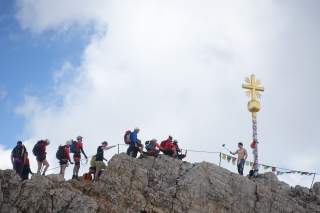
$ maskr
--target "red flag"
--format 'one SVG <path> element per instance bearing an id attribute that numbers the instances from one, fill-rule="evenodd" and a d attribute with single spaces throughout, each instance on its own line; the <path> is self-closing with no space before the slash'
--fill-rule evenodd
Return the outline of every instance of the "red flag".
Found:
<path id="1" fill-rule="evenodd" d="M 257 143 L 254 139 L 250 146 L 253 150 L 254 148 L 255 150 Z"/>

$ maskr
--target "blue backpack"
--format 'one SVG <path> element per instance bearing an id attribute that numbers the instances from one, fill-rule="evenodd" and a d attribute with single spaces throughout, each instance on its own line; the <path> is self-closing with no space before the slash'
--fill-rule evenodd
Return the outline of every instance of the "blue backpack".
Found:
<path id="1" fill-rule="evenodd" d="M 70 146 L 70 152 L 72 153 L 76 153 L 76 141 L 72 141 L 72 144 Z"/>
<path id="2" fill-rule="evenodd" d="M 145 147 L 147 151 L 154 150 L 156 145 L 157 144 L 153 141 L 146 141 L 145 143 Z"/>

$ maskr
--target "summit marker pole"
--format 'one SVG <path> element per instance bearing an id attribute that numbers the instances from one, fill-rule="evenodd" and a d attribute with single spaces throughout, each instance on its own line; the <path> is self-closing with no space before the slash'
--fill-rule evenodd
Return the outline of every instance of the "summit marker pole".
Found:
<path id="1" fill-rule="evenodd" d="M 257 114 L 260 110 L 261 106 L 259 100 L 258 100 L 261 96 L 260 92 L 264 92 L 264 87 L 262 87 L 260 81 L 256 79 L 255 75 L 253 73 L 251 76 L 246 78 L 245 80 L 245 84 L 242 85 L 242 88 L 246 90 L 246 94 L 252 99 L 248 102 L 248 110 L 251 114 L 252 116 L 252 120 L 253 140 L 253 147 L 252 145 L 253 151 L 254 161 L 253 165 L 252 170 L 254 170 L 257 175 L 259 167 L 258 158 L 258 147 L 257 126 Z"/>

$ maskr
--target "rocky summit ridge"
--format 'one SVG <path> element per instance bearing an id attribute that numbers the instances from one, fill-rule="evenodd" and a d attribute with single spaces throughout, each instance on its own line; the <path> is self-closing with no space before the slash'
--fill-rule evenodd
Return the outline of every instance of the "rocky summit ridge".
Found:
<path id="1" fill-rule="evenodd" d="M 193 164 L 177 160 L 164 156 L 157 158 L 150 157 L 141 159 L 136 159 L 129 157 L 125 154 L 114 155 L 109 163 L 107 169 L 102 175 L 99 182 L 93 183 L 71 180 L 66 182 L 58 175 L 39 176 L 34 175 L 31 180 L 22 181 L 12 170 L 0 170 L 0 213 L 76 213 L 117 212 L 135 213 L 152 212 L 157 213 L 168 212 L 185 213 L 190 212 L 205 213 L 209 212 L 226 213 L 301 213 L 320 212 L 320 183 L 315 183 L 311 190 L 300 186 L 292 187 L 285 183 L 279 181 L 273 173 L 262 174 L 258 178 L 251 180 L 233 173 L 214 164 L 205 162 Z"/>

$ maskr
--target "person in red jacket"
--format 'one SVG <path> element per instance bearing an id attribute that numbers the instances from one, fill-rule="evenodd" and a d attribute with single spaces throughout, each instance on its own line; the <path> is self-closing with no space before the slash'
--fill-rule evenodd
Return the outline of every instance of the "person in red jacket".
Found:
<path id="1" fill-rule="evenodd" d="M 80 180 L 78 175 L 80 167 L 81 156 L 81 152 L 85 157 L 87 160 L 87 155 L 85 153 L 83 149 L 82 136 L 78 136 L 77 139 L 77 141 L 75 143 L 75 152 L 73 156 L 75 166 L 74 166 L 72 179 Z"/>
<path id="2" fill-rule="evenodd" d="M 166 155 L 173 157 L 176 157 L 176 150 L 174 145 L 173 144 L 173 140 L 172 136 L 169 136 L 167 140 L 162 141 L 160 144 L 160 151 L 161 151 Z"/>
<path id="3" fill-rule="evenodd" d="M 37 148 L 37 152 L 36 159 L 38 164 L 38 168 L 37 173 L 39 176 L 41 172 L 42 167 L 43 168 L 43 172 L 42 175 L 46 175 L 45 174 L 49 166 L 49 164 L 46 158 L 46 145 L 47 147 L 50 143 L 51 142 L 47 139 L 43 140 L 40 140 L 37 144 L 36 146 L 38 146 Z"/>
<path id="4" fill-rule="evenodd" d="M 72 141 L 68 141 L 67 140 L 66 145 L 63 146 L 63 155 L 61 159 L 59 160 L 60 168 L 60 174 L 63 178 L 64 176 L 66 167 L 68 167 L 68 163 L 73 164 L 72 160 L 71 162 L 70 153 L 70 146 L 72 143 Z"/>

